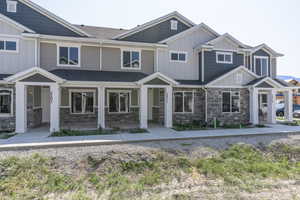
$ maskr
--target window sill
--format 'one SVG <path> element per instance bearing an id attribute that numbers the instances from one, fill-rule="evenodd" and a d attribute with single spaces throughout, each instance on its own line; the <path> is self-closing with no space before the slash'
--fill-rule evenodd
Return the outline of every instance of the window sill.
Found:
<path id="1" fill-rule="evenodd" d="M 65 64 L 67 65 L 61 64 L 56 65 L 59 67 L 74 67 L 78 68 L 82 66 L 79 65 L 69 65 Z"/>

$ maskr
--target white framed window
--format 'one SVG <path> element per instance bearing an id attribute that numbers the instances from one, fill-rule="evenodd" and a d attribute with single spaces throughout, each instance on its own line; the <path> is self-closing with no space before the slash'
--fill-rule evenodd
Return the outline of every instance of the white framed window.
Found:
<path id="1" fill-rule="evenodd" d="M 70 90 L 69 93 L 69 97 L 71 109 L 71 114 L 91 114 L 95 112 L 94 108 L 95 106 L 95 90 L 88 90 L 81 89 L 77 90 Z"/>
<path id="2" fill-rule="evenodd" d="M 222 112 L 225 113 L 239 113 L 240 111 L 240 92 L 232 91 L 226 91 L 222 92 Z"/>
<path id="3" fill-rule="evenodd" d="M 122 49 L 121 54 L 121 68 L 123 69 L 127 69 L 140 70 L 141 68 L 141 50 L 134 50 L 128 49 L 130 50 L 124 49 Z"/>
<path id="4" fill-rule="evenodd" d="M 171 30 L 177 30 L 178 28 L 178 21 L 176 20 L 171 20 L 170 23 Z"/>
<path id="5" fill-rule="evenodd" d="M 108 91 L 108 101 L 107 99 L 108 105 L 108 109 L 109 113 L 128 113 L 129 111 L 129 103 L 132 101 L 130 100 L 131 92 L 129 91 L 124 91 L 126 90 L 120 91 L 115 91 L 111 90 L 113 91 Z"/>
<path id="6" fill-rule="evenodd" d="M 233 54 L 230 52 L 216 52 L 216 61 L 217 63 L 226 64 L 232 64 L 233 62 Z"/>
<path id="7" fill-rule="evenodd" d="M 80 66 L 80 46 L 61 45 L 60 45 L 58 45 L 57 54 L 57 65 L 60 66 L 81 67 Z"/>
<path id="8" fill-rule="evenodd" d="M 7 3 L 7 12 L 11 12 L 16 13 L 17 11 L 17 1 L 6 0 L 8 1 L 6 1 Z"/>
<path id="9" fill-rule="evenodd" d="M 173 93 L 174 97 L 174 113 L 193 113 L 194 107 L 194 92 L 192 91 L 177 91 Z"/>
<path id="10" fill-rule="evenodd" d="M 170 61 L 173 62 L 185 62 L 183 63 L 187 62 L 187 52 L 180 52 L 174 51 L 170 51 Z"/>
<path id="11" fill-rule="evenodd" d="M 254 68 L 256 73 L 261 76 L 268 76 L 269 72 L 269 58 L 266 56 L 254 56 Z"/>
<path id="12" fill-rule="evenodd" d="M 13 93 L 12 89 L 0 89 L 0 117 L 5 117 L 14 115 L 13 114 Z"/>
<path id="13" fill-rule="evenodd" d="M 2 52 L 6 52 L 17 53 L 18 51 L 19 41 L 20 40 L 16 39 L 0 38 L 0 53 Z"/>

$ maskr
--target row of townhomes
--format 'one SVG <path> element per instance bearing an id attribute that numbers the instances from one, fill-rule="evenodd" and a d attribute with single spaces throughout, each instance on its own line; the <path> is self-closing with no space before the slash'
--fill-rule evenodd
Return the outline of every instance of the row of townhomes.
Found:
<path id="1" fill-rule="evenodd" d="M 151 125 L 171 127 L 175 124 L 180 124 L 197 122 L 210 124 L 216 121 L 225 124 L 245 124 L 276 123 L 275 112 L 275 100 L 277 92 L 284 92 L 286 120 L 292 120 L 292 91 L 288 84 L 276 78 L 277 58 L 284 56 L 265 44 L 250 46 L 243 43 L 227 33 L 219 34 L 204 23 L 196 24 L 176 11 L 145 23 L 129 30 L 72 24 L 28 0 L 0 0 L 0 130 L 16 130 L 19 134 L 47 123 L 52 133 L 61 129 L 87 127 L 91 128 L 130 127 L 147 128 Z"/>

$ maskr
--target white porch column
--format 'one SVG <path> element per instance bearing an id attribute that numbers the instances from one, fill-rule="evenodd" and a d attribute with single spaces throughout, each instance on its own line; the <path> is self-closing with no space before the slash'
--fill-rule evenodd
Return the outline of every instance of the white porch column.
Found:
<path id="1" fill-rule="evenodd" d="M 19 133 L 25 133 L 27 129 L 27 87 L 22 83 L 18 83 L 20 82 L 16 83 L 16 123 L 16 132 Z"/>
<path id="2" fill-rule="evenodd" d="M 98 128 L 105 128 L 105 88 L 103 87 L 98 87 Z"/>
<path id="3" fill-rule="evenodd" d="M 58 85 L 59 84 L 53 84 L 51 85 L 50 86 L 51 101 L 50 106 L 50 132 L 54 132 L 59 131 L 60 127 L 59 123 L 60 121 L 59 107 L 60 97 L 60 89 Z"/>
<path id="4" fill-rule="evenodd" d="M 292 90 L 289 90 L 284 92 L 285 102 L 285 111 L 284 109 L 285 119 L 288 121 L 293 121 L 293 95 Z"/>
<path id="5" fill-rule="evenodd" d="M 169 87 L 166 87 L 165 92 L 165 127 L 170 128 L 173 126 L 173 88 L 171 86 L 167 86 Z"/>
<path id="6" fill-rule="evenodd" d="M 146 86 L 142 86 L 140 90 L 140 128 L 146 128 L 144 129 L 148 128 L 148 112 L 147 114 L 148 110 L 148 88 Z"/>
<path id="7" fill-rule="evenodd" d="M 276 105 L 275 107 L 276 103 L 276 91 L 274 90 L 270 90 L 268 96 L 268 123 L 275 124 L 276 122 Z"/>
<path id="8" fill-rule="evenodd" d="M 251 88 L 250 91 L 250 122 L 255 125 L 255 124 L 259 124 L 259 118 L 258 101 L 258 89 L 256 88 Z"/>

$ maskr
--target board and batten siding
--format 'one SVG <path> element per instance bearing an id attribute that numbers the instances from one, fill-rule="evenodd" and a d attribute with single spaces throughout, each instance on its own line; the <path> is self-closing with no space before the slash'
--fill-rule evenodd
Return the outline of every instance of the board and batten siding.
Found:
<path id="1" fill-rule="evenodd" d="M 198 52 L 194 48 L 199 45 L 203 44 L 215 38 L 213 35 L 201 29 L 198 29 L 193 32 L 188 34 L 183 37 L 176 40 L 170 42 L 167 49 L 158 49 L 158 71 L 170 77 L 175 79 L 190 80 L 199 80 L 199 61 Z M 185 52 L 187 53 L 187 62 L 183 63 L 184 62 L 174 62 L 170 61 L 170 51 L 174 51 Z"/>
<path id="2" fill-rule="evenodd" d="M 81 51 L 80 49 L 81 54 L 80 59 L 80 67 L 72 67 L 66 66 L 68 67 L 57 66 L 57 45 L 53 43 L 46 43 L 42 42 L 40 45 L 40 62 L 41 68 L 48 70 L 48 71 L 59 68 L 60 69 L 74 69 L 95 70 L 100 70 L 100 47 L 88 46 L 81 46 Z"/>
<path id="3" fill-rule="evenodd" d="M 35 41 L 30 39 L 24 39 L 20 37 L 22 32 L 21 30 L 17 29 L 13 26 L 3 21 L 0 21 L 0 38 L 9 39 L 9 38 L 13 39 L 17 39 L 19 40 L 18 47 L 18 52 L 0 52 L 0 59 L 1 73 L 4 74 L 12 74 L 31 68 L 35 66 Z"/>
<path id="4" fill-rule="evenodd" d="M 141 70 L 123 69 L 121 67 L 121 49 L 119 48 L 103 47 L 102 50 L 102 70 L 105 71 L 134 71 L 141 72 L 147 74 L 152 74 L 154 71 L 154 56 L 155 52 L 152 50 L 141 50 Z"/>

